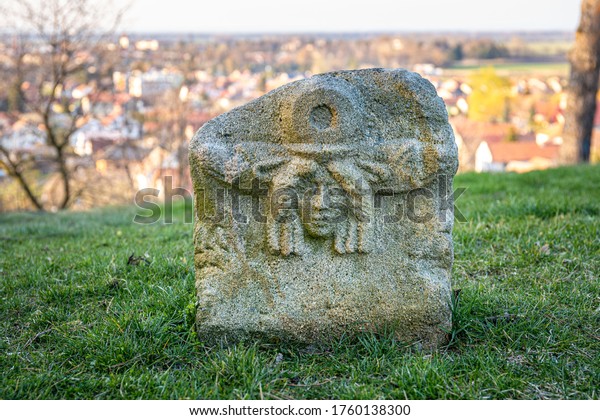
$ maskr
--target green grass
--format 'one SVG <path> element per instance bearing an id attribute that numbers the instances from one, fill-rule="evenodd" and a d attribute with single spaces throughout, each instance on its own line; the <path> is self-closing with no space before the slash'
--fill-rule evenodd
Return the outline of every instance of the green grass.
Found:
<path id="1" fill-rule="evenodd" d="M 329 348 L 307 348 L 290 345 L 270 346 L 248 343 L 228 348 L 207 348 L 193 335 L 194 291 L 191 225 L 135 225 L 131 208 L 60 214 L 6 214 L 0 216 L 0 370 L 0 399 L 227 398 L 338 398 L 342 399 L 417 398 L 600 398 L 600 166 L 557 169 L 520 175 L 465 174 L 456 178 L 456 186 L 469 188 L 455 203 L 469 221 L 455 225 L 454 289 L 461 289 L 450 345 L 431 355 L 412 350 L 388 336 L 365 335 L 354 339 L 345 338 Z M 127 265 L 130 254 L 148 255 L 149 264 Z"/>

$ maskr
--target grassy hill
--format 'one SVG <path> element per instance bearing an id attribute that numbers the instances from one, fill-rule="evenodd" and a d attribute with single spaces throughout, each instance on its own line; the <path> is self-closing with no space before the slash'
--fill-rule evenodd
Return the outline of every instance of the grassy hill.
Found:
<path id="1" fill-rule="evenodd" d="M 193 332 L 194 294 L 192 227 L 184 223 L 144 225 L 131 223 L 135 209 L 110 209 L 81 213 L 0 215 L 0 368 L 2 372 L 0 399 L 109 398 L 339 398 L 368 399 L 389 398 L 599 398 L 600 380 L 600 166 L 564 168 L 526 174 L 469 174 L 457 177 L 455 186 L 469 188 L 455 203 L 468 221 L 455 224 L 454 289 L 460 289 L 450 345 L 433 354 L 419 353 L 387 336 L 366 335 L 353 339 L 344 339 L 331 348 L 303 348 L 290 345 L 272 346 L 248 344 L 225 348 L 204 348 Z M 127 263 L 131 254 L 148 256 L 136 266 Z"/>

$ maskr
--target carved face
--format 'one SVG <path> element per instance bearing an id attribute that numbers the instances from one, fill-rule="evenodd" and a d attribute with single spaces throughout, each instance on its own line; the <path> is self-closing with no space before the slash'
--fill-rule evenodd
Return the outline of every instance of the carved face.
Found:
<path id="1" fill-rule="evenodd" d="M 307 233 L 312 237 L 327 238 L 333 237 L 336 230 L 336 226 L 346 220 L 348 213 L 348 198 L 338 185 L 331 179 L 321 179 L 316 182 L 316 186 L 305 191 L 302 198 L 302 221 Z"/>
<path id="2" fill-rule="evenodd" d="M 335 161 L 318 162 L 298 157 L 280 168 L 277 174 L 273 176 L 271 185 L 272 201 L 277 211 L 272 223 L 268 224 L 267 239 L 272 250 L 283 255 L 302 254 L 303 235 L 321 239 L 333 239 L 333 248 L 338 254 L 356 253 L 367 253 L 369 248 L 369 230 L 364 224 L 364 215 L 370 213 L 364 205 L 372 205 L 370 189 L 365 186 L 366 181 L 359 167 L 350 159 Z M 287 247 L 282 249 L 280 245 L 282 241 Z"/>

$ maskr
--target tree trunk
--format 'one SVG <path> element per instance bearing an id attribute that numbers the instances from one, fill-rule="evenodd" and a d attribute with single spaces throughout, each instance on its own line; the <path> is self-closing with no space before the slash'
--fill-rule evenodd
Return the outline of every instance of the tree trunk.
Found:
<path id="1" fill-rule="evenodd" d="M 570 54 L 571 70 L 568 91 L 567 111 L 560 157 L 562 164 L 572 164 L 589 161 L 590 155 L 591 139 L 596 108 L 596 100 L 600 67 L 600 0 L 582 0 L 580 25 L 577 30 L 574 46 Z"/>
<path id="2" fill-rule="evenodd" d="M 66 158 L 64 154 L 63 147 L 59 147 L 57 150 L 57 158 L 59 166 L 59 172 L 63 182 L 63 192 L 64 196 L 62 201 L 59 207 L 62 210 L 66 209 L 69 206 L 71 197 L 70 182 L 70 173 L 67 167 Z"/>
<path id="3" fill-rule="evenodd" d="M 20 173 L 15 175 L 15 177 L 25 192 L 25 193 L 35 208 L 39 211 L 44 211 L 44 207 L 37 198 L 29 186 L 29 185 L 23 176 L 24 175 Z"/>
<path id="4" fill-rule="evenodd" d="M 36 196 L 33 192 L 31 187 L 27 180 L 19 162 L 16 162 L 12 160 L 8 151 L 0 146 L 0 152 L 4 157 L 4 163 L 8 172 L 9 176 L 17 180 L 17 181 L 24 191 L 31 202 L 38 211 L 45 211 L 42 203 Z"/>
<path id="5" fill-rule="evenodd" d="M 44 211 L 43 205 L 41 203 L 37 198 L 30 188 L 29 185 L 25 179 L 23 174 L 20 172 L 16 172 L 12 174 L 17 180 L 26 194 L 30 201 L 38 211 Z"/>

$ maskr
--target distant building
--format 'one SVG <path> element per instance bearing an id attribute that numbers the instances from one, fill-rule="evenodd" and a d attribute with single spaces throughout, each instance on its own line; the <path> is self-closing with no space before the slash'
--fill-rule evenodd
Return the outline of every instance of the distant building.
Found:
<path id="1" fill-rule="evenodd" d="M 511 123 L 496 123 L 482 122 L 470 120 L 463 116 L 450 118 L 450 122 L 453 129 L 458 149 L 459 157 L 459 171 L 463 172 L 476 170 L 476 152 L 481 143 L 485 141 L 489 144 L 503 142 L 509 138 L 513 129 Z"/>
<path id="2" fill-rule="evenodd" d="M 128 49 L 130 44 L 129 38 L 125 35 L 122 35 L 119 39 L 119 44 L 122 49 Z"/>
<path id="3" fill-rule="evenodd" d="M 106 117 L 103 121 L 92 119 L 80 128 L 74 132 L 70 138 L 70 142 L 75 153 L 80 156 L 90 156 L 114 144 L 122 143 L 131 140 L 137 140 L 142 138 L 142 123 L 122 115 Z"/>
<path id="4" fill-rule="evenodd" d="M 11 124 L 8 119 L 2 121 L 3 127 L 3 132 L 0 138 L 0 144 L 10 153 L 14 156 L 30 155 L 41 156 L 46 156 L 53 155 L 53 150 L 47 145 L 46 138 L 46 134 L 43 130 L 38 117 L 31 114 L 23 114 L 20 119 Z"/>
<path id="5" fill-rule="evenodd" d="M 475 155 L 475 170 L 478 172 L 501 172 L 505 171 L 520 172 L 526 172 L 534 170 L 546 169 L 557 165 L 558 161 L 559 146 L 553 144 L 541 146 L 534 141 L 508 142 L 497 142 L 497 143 L 482 141 L 477 148 Z"/>
<path id="6" fill-rule="evenodd" d="M 180 87 L 184 79 L 182 73 L 169 71 L 162 69 L 164 70 L 151 70 L 144 73 L 137 71 L 132 72 L 129 76 L 129 81 L 128 86 L 130 95 L 137 98 L 144 97 L 150 97 L 160 95 L 170 90 L 176 89 Z"/>
<path id="7" fill-rule="evenodd" d="M 135 43 L 135 46 L 136 50 L 143 51 L 157 51 L 159 48 L 159 44 L 158 40 L 140 40 Z M 129 42 L 128 41 L 127 46 L 129 46 Z"/>

